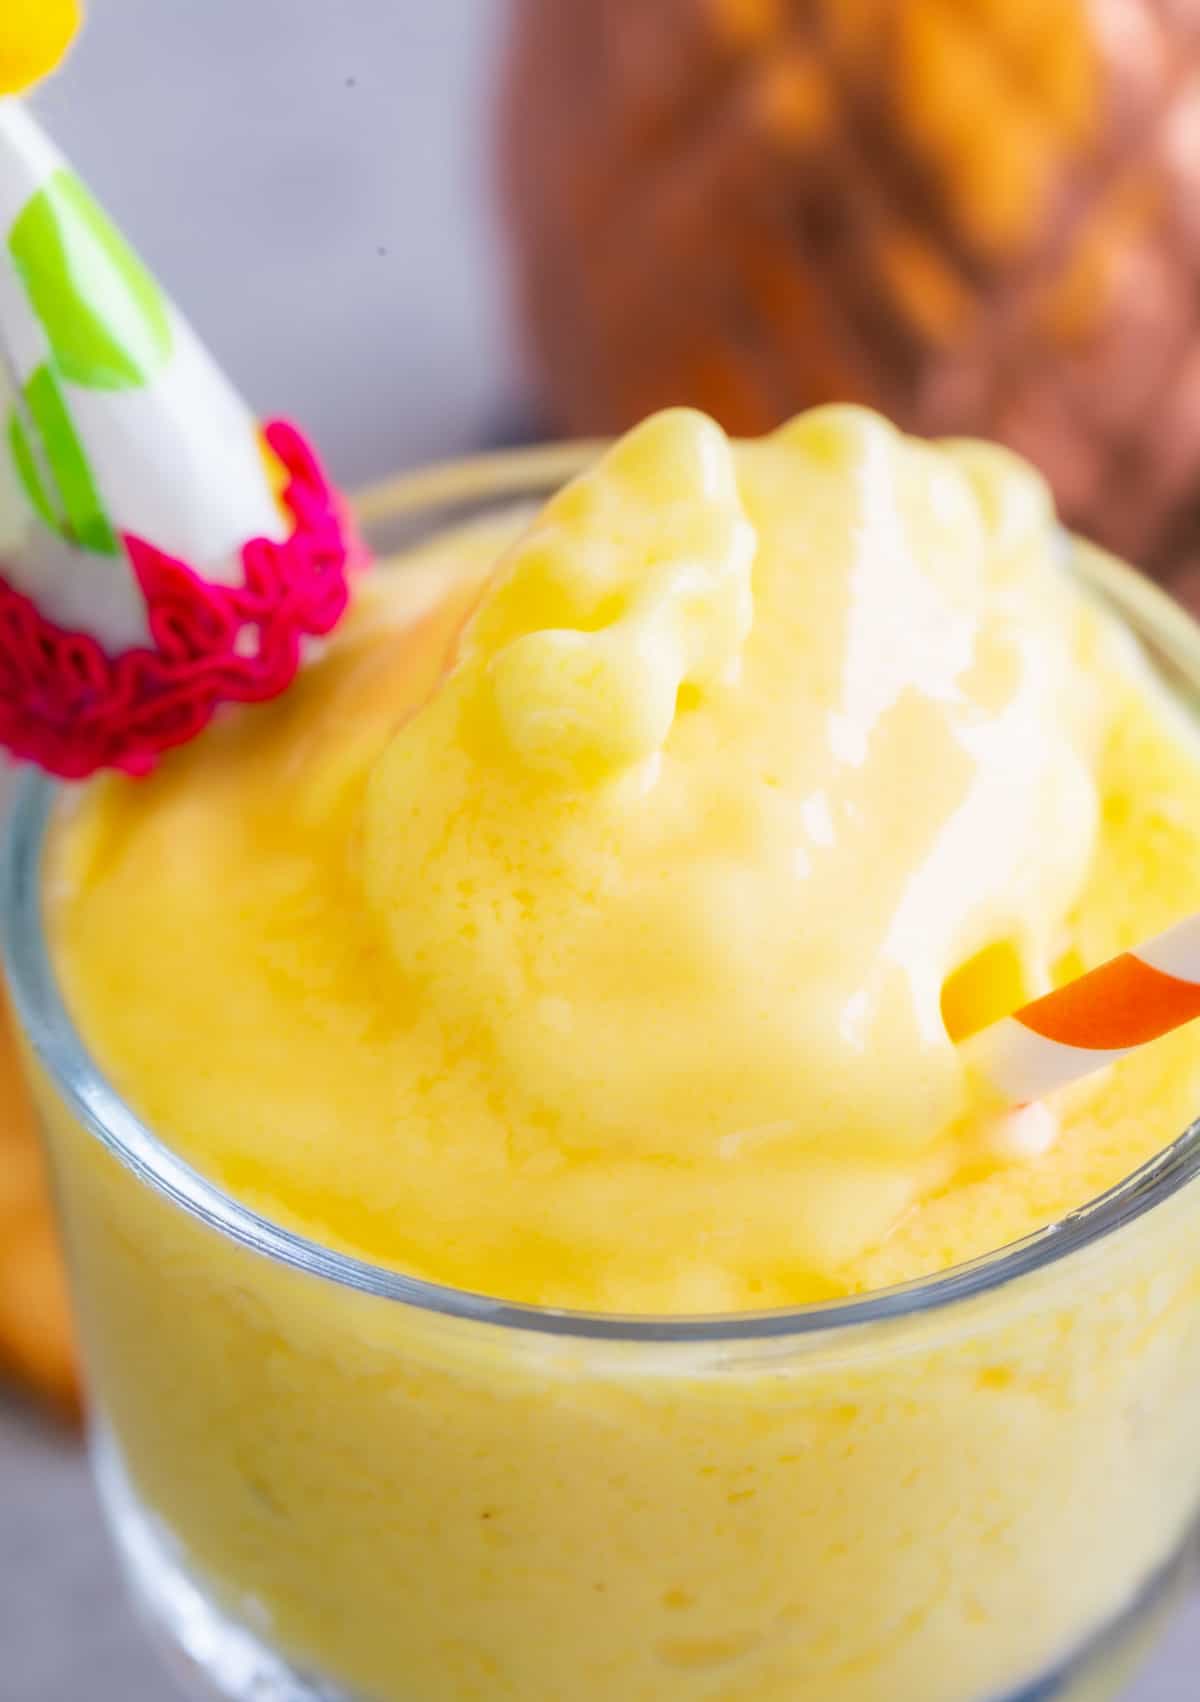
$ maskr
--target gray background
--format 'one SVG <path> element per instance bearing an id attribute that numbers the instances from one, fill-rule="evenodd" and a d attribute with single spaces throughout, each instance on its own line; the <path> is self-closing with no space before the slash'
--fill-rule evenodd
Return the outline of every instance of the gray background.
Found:
<path id="1" fill-rule="evenodd" d="M 491 203 L 488 92 L 502 0 L 90 0 L 93 20 L 63 73 L 40 91 L 36 103 L 49 128 L 260 413 L 292 415 L 310 431 L 341 478 L 359 481 L 463 447 L 487 432 L 510 387 Z"/>
<path id="2" fill-rule="evenodd" d="M 312 432 L 339 478 L 355 483 L 486 440 L 509 428 L 516 390 L 490 200 L 486 96 L 502 0 L 93 0 L 94 24 L 66 71 L 39 98 L 43 116 L 260 412 L 292 414 Z M 173 1702 L 178 1694 L 141 1642 L 120 1595 L 77 1444 L 14 1402 L 0 1398 L 0 1702 Z M 1200 1691 L 1200 1607 L 1184 1618 L 1130 1702 L 1190 1702 Z"/>

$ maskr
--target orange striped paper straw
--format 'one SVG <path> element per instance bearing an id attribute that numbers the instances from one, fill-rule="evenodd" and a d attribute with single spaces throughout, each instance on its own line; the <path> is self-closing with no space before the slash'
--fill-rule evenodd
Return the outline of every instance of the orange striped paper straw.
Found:
<path id="1" fill-rule="evenodd" d="M 1127 1052 L 1200 1017 L 1200 916 L 1189 918 L 1135 950 L 1120 955 L 984 1029 L 964 1044 L 968 1059 L 1011 1105 L 1030 1103 L 1090 1073 Z"/>

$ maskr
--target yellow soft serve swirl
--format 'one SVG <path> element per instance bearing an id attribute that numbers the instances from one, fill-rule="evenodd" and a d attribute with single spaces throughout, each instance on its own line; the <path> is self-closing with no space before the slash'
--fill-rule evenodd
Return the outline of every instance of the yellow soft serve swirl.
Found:
<path id="1" fill-rule="evenodd" d="M 955 1038 L 1200 907 L 1200 739 L 1136 643 L 1084 584 L 1128 581 L 1058 531 L 1043 484 L 1020 461 L 979 444 L 917 445 L 864 411 L 835 408 L 746 445 L 689 411 L 651 418 L 542 509 L 493 506 L 364 579 L 345 625 L 279 700 L 225 716 L 143 783 L 111 778 L 71 798 L 51 831 L 45 903 L 53 962 L 89 1050 L 165 1143 L 236 1198 L 313 1241 L 479 1295 L 608 1313 L 743 1313 L 884 1288 L 996 1250 L 1096 1198 L 1175 1140 L 1200 1106 L 1200 1025 L 1141 1048 L 1063 1097 L 1033 1130 L 977 1101 Z M 673 1331 L 539 1316 L 501 1323 L 489 1303 L 409 1305 L 300 1272 L 197 1221 L 122 1166 L 36 1070 L 76 1270 L 110 1494 L 136 1493 L 174 1610 L 173 1567 L 327 1692 L 409 1702 L 983 1702 L 1028 1695 L 1115 1696 L 1122 1664 L 1108 1635 L 1086 1674 L 1074 1658 L 1168 1575 L 1200 1498 L 1200 1238 L 1196 1181 L 1074 1254 L 1046 1236 L 1039 1270 L 950 1306 L 890 1299 L 849 1328 L 806 1314 Z M 1194 656 L 1185 616 L 1145 622 Z"/>
<path id="2" fill-rule="evenodd" d="M 999 1210 L 1008 1228 L 1032 1228 L 1047 1202 L 1016 1208 L 953 1041 L 1068 972 L 1084 945 L 1129 943 L 1087 919 L 1112 910 L 1113 887 L 1094 889 L 1113 727 L 1133 715 L 1157 749 L 1183 738 L 1113 626 L 1070 582 L 1046 489 L 1022 462 L 981 444 L 917 444 L 862 409 L 811 412 L 761 442 L 732 444 L 708 418 L 683 409 L 652 417 L 552 499 L 540 515 L 461 531 L 363 592 L 351 625 L 283 703 L 228 722 L 144 788 L 118 780 L 94 790 L 58 855 L 55 924 L 67 985 L 115 1075 L 176 1145 L 261 1208 L 333 1242 L 449 1283 L 554 1304 L 689 1312 L 784 1303 L 860 1288 L 898 1227 L 951 1187 L 1008 1189 L 937 1256 L 981 1251 Z M 92 995 L 129 975 L 121 960 L 131 927 L 139 939 L 137 998 Z M 168 1067 L 181 1044 L 202 1069 Z M 915 1239 L 906 1276 L 931 1259 Z"/>
<path id="3" fill-rule="evenodd" d="M 734 449 L 708 419 L 683 411 L 655 417 L 555 499 L 501 568 L 448 685 L 381 755 L 368 784 L 362 854 L 365 882 L 406 988 L 437 1039 L 457 1030 L 483 1068 L 480 1091 L 504 1096 L 503 1151 L 516 1170 L 579 1163 L 569 1186 L 573 1237 L 680 1165 L 662 1193 L 686 1222 L 710 1218 L 714 1252 L 736 1229 L 701 1204 L 746 1172 L 783 1207 L 762 1254 L 775 1268 L 825 1259 L 811 1237 L 835 1188 L 839 1241 L 877 1234 L 921 1174 L 908 1155 L 931 1144 L 963 1105 L 962 1070 L 941 1018 L 941 989 L 955 966 L 996 939 L 1016 942 L 1031 987 L 1043 985 L 1090 856 L 1097 809 L 1088 763 L 1097 715 L 1090 701 L 1062 720 L 1057 706 L 1073 700 L 1079 605 L 1058 583 L 1050 508 L 1032 476 L 996 452 L 931 452 L 861 411 L 811 414 L 764 443 Z"/>

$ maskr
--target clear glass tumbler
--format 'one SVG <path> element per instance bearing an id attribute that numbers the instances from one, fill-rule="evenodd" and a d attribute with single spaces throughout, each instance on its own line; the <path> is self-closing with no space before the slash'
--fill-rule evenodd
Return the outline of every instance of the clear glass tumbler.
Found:
<path id="1" fill-rule="evenodd" d="M 631 1319 L 530 1309 L 426 1284 L 329 1251 L 258 1216 L 186 1166 L 113 1090 L 64 1008 L 41 924 L 41 856 L 56 789 L 36 776 L 22 784 L 0 875 L 0 916 L 7 969 L 56 1181 L 88 1364 L 98 1480 L 134 1595 L 161 1644 L 214 1698 L 262 1702 L 1023 1702 L 1114 1697 L 1188 1570 L 1200 1490 L 1200 1142 L 1196 1126 L 1121 1187 L 1031 1239 L 928 1281 L 835 1304 L 749 1317 Z M 364 499 L 363 516 L 382 554 L 477 513 L 541 497 L 582 461 L 582 448 L 494 456 L 402 479 Z M 1194 714 L 1200 685 L 1200 633 L 1151 586 L 1105 558 L 1077 551 L 1078 571 L 1122 613 Z"/>

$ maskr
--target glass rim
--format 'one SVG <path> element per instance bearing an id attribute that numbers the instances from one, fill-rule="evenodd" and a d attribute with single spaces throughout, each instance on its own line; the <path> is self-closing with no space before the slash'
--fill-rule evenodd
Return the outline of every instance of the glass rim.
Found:
<path id="1" fill-rule="evenodd" d="M 768 1310 L 680 1316 L 591 1312 L 511 1301 L 439 1284 L 324 1245 L 251 1209 L 181 1158 L 129 1106 L 93 1059 L 66 1008 L 52 964 L 42 919 L 42 852 L 60 784 L 33 770 L 21 775 L 0 854 L 0 945 L 13 1005 L 24 1036 L 72 1115 L 138 1180 L 220 1235 L 268 1259 L 340 1286 L 446 1318 L 580 1341 L 702 1345 L 817 1337 L 930 1314 L 1001 1289 L 1112 1236 L 1172 1197 L 1200 1174 L 1200 1120 L 1115 1186 L 1063 1217 L 1000 1249 L 913 1281 L 838 1299 Z M 400 476 L 361 494 L 355 506 L 365 526 L 461 503 L 535 494 L 572 475 L 596 451 L 596 443 L 573 443 L 461 458 Z M 1137 634 L 1150 637 L 1200 691 L 1200 629 L 1179 606 L 1135 570 L 1088 546 L 1076 553 L 1083 582 L 1115 607 Z"/>

